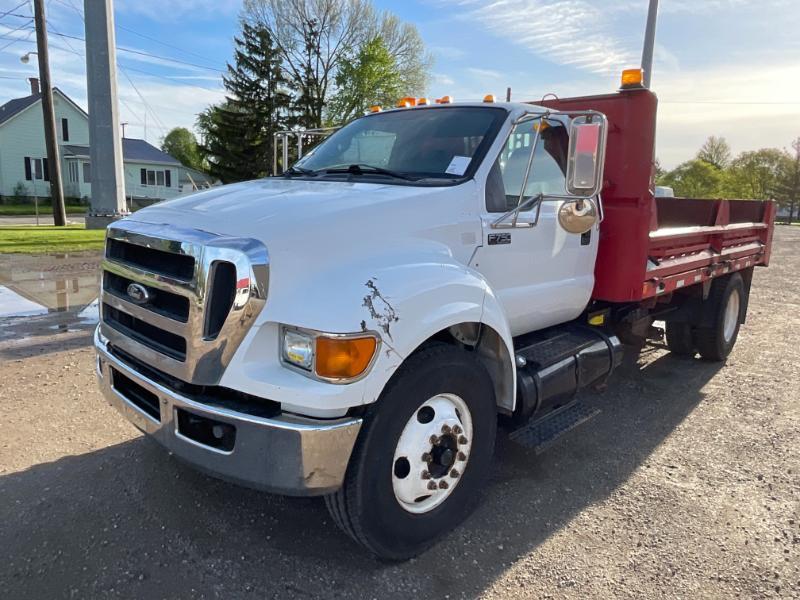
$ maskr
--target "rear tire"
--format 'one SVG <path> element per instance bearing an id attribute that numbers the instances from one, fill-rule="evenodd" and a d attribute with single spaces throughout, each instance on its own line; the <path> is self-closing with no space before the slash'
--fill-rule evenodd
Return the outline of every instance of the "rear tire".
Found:
<path id="1" fill-rule="evenodd" d="M 726 359 L 735 345 L 743 315 L 745 300 L 744 284 L 742 278 L 737 272 L 724 279 L 714 281 L 707 302 L 711 311 L 710 326 L 696 328 L 693 335 L 694 343 L 702 358 L 711 361 L 721 362 Z"/>
<path id="2" fill-rule="evenodd" d="M 326 497 L 326 504 L 336 524 L 356 541 L 378 557 L 390 560 L 404 560 L 418 555 L 460 524 L 477 505 L 493 455 L 497 421 L 496 405 L 491 379 L 481 363 L 468 351 L 446 344 L 437 344 L 422 349 L 410 357 L 394 376 L 377 402 L 368 408 L 341 490 Z"/>
<path id="3" fill-rule="evenodd" d="M 693 331 L 691 325 L 685 322 L 668 322 L 666 325 L 666 341 L 669 351 L 678 356 L 682 356 L 693 357 L 696 353 L 693 337 Z"/>

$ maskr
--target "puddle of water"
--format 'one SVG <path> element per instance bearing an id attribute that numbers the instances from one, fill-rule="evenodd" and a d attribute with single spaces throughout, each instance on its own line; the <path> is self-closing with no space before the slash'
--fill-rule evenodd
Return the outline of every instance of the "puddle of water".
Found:
<path id="1" fill-rule="evenodd" d="M 0 254 L 0 341 L 21 341 L 35 336 L 59 334 L 90 329 L 99 320 L 97 295 L 98 297 L 101 257 L 99 253 L 81 253 L 58 255 L 16 255 Z"/>
<path id="2" fill-rule="evenodd" d="M 0 319 L 11 317 L 27 317 L 47 314 L 50 310 L 37 303 L 27 299 L 10 289 L 4 286 L 0 286 Z"/>

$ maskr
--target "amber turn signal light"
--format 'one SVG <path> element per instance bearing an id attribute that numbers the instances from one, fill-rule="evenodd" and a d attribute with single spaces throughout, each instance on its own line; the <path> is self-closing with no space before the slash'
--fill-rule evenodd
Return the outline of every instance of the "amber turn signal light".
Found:
<path id="1" fill-rule="evenodd" d="M 375 354 L 377 347 L 377 339 L 372 336 L 346 338 L 320 337 L 316 339 L 316 352 L 315 371 L 318 376 L 331 379 L 352 379 L 364 373 L 369 366 Z"/>

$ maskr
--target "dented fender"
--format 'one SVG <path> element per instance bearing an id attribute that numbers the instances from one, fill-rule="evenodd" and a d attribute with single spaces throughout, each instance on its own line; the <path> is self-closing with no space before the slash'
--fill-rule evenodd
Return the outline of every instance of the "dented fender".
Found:
<path id="1" fill-rule="evenodd" d="M 308 272 L 291 280 L 295 285 L 271 290 L 267 305 L 235 355 L 221 381 L 222 385 L 282 403 L 286 409 L 313 416 L 338 416 L 345 413 L 348 408 L 374 402 L 394 373 L 408 356 L 431 336 L 449 327 L 463 323 L 486 323 L 501 334 L 512 356 L 511 338 L 499 303 L 483 277 L 433 244 L 425 254 L 416 248 L 416 260 L 389 260 L 385 255 L 338 268 Z M 380 337 L 379 354 L 366 377 L 349 384 L 333 384 L 314 380 L 279 363 L 280 325 L 287 325 L 331 333 L 373 332 Z"/>

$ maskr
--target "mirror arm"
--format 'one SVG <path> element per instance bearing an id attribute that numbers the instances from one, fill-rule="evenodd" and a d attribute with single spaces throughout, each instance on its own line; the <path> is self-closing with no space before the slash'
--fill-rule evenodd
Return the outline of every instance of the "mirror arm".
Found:
<path id="1" fill-rule="evenodd" d="M 517 207 L 512 223 L 512 227 L 516 227 L 521 205 L 525 196 L 525 192 L 530 175 L 537 145 L 540 137 L 542 126 L 540 125 L 537 129 L 534 137 L 530 153 L 522 183 L 518 200 Z M 544 118 L 542 118 L 541 123 L 544 124 Z"/>
<path id="2" fill-rule="evenodd" d="M 502 224 L 509 216 L 514 215 L 514 218 L 509 227 L 517 227 L 517 219 L 519 215 L 519 212 L 544 200 L 545 196 L 541 193 L 537 195 L 529 198 L 512 209 L 503 214 L 494 221 L 493 221 L 491 226 L 494 228 L 499 228 Z"/>

